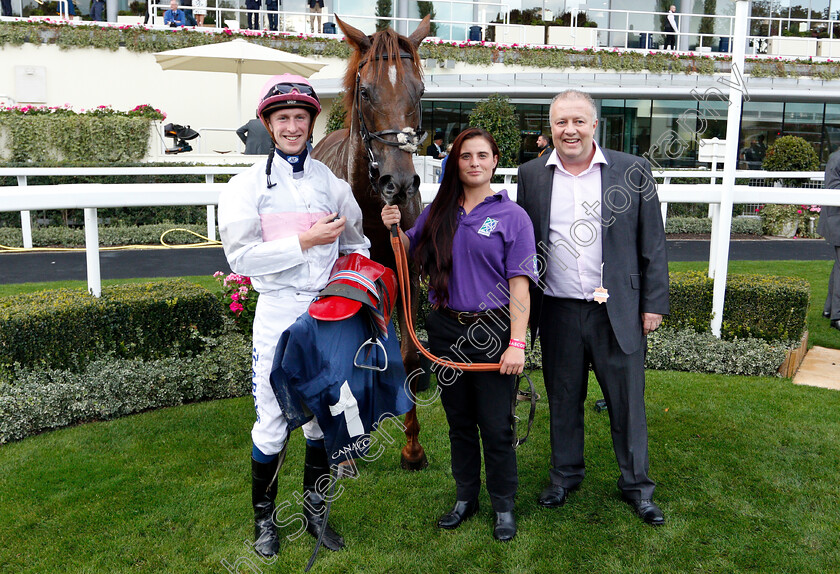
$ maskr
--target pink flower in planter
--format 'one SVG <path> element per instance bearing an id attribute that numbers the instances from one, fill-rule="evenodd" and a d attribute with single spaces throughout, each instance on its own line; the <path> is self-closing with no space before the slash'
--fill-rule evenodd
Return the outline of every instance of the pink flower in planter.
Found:
<path id="1" fill-rule="evenodd" d="M 235 313 L 239 313 L 244 310 L 243 304 L 236 302 L 232 303 L 231 303 L 229 307 L 231 311 Z"/>

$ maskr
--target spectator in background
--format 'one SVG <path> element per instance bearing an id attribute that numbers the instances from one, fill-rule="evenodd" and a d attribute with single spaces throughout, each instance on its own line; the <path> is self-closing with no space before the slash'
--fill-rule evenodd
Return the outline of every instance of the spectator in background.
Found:
<path id="1" fill-rule="evenodd" d="M 764 157 L 766 156 L 767 146 L 765 142 L 765 135 L 761 134 L 757 136 L 755 143 L 755 154 L 759 161 L 763 161 Z"/>
<path id="2" fill-rule="evenodd" d="M 431 157 L 435 159 L 442 159 L 445 157 L 445 153 L 443 149 L 443 132 L 439 130 L 435 132 L 433 143 L 428 146 L 426 150 L 426 156 Z"/>
<path id="3" fill-rule="evenodd" d="M 90 16 L 93 21 L 105 21 L 105 17 L 106 3 L 102 0 L 95 0 L 91 3 L 90 10 Z"/>
<path id="4" fill-rule="evenodd" d="M 664 49 L 670 49 L 674 50 L 677 49 L 677 35 L 679 34 L 679 30 L 676 17 L 676 9 L 675 5 L 671 5 L 666 18 L 665 27 L 666 35 L 664 45 L 665 43 Z"/>
<path id="5" fill-rule="evenodd" d="M 538 153 L 537 157 L 541 157 L 546 154 L 550 154 L 552 149 L 550 145 L 548 137 L 540 133 L 536 141 L 537 148 L 539 153 Z"/>
<path id="6" fill-rule="evenodd" d="M 266 0 L 266 9 L 268 13 L 269 29 L 273 31 L 278 31 L 278 15 L 279 5 L 282 3 L 277 0 Z"/>
<path id="7" fill-rule="evenodd" d="M 0 0 L 0 7 L 2 10 L 2 16 L 12 17 L 13 15 L 11 4 L 11 0 Z"/>
<path id="8" fill-rule="evenodd" d="M 249 121 L 235 132 L 246 147 L 244 153 L 250 155 L 266 155 L 271 151 L 272 145 L 272 140 L 270 135 L 266 129 L 264 123 L 259 119 L 256 118 Z"/>
<path id="9" fill-rule="evenodd" d="M 324 7 L 324 0 L 308 0 L 310 16 L 309 15 L 310 26 L 312 33 L 320 33 L 322 26 L 322 18 L 321 14 Z M 317 20 L 317 26 L 316 23 L 316 18 Z"/>
<path id="10" fill-rule="evenodd" d="M 196 21 L 193 15 L 192 4 L 192 0 L 181 0 L 184 13 L 185 17 L 185 25 L 192 26 L 196 26 Z"/>
<path id="11" fill-rule="evenodd" d="M 194 9 L 193 12 L 195 16 L 197 26 L 203 26 L 206 14 L 207 0 L 193 0 L 193 5 Z"/>
<path id="12" fill-rule="evenodd" d="M 446 146 L 446 155 L 443 159 L 441 163 L 441 171 L 438 183 L 442 182 L 445 169 L 447 161 L 449 157 L 449 153 L 451 152 L 453 146 L 452 142 Z"/>
<path id="13" fill-rule="evenodd" d="M 261 4 L 260 0 L 246 0 L 245 4 L 248 11 L 247 14 L 247 29 L 254 30 L 260 29 L 260 16 L 258 11 L 260 10 Z"/>
<path id="14" fill-rule="evenodd" d="M 164 14 L 164 25 L 172 27 L 182 27 L 186 25 L 186 18 L 183 10 L 179 9 L 179 4 L 177 0 L 171 0 L 170 5 L 170 10 L 167 10 Z"/>
<path id="15" fill-rule="evenodd" d="M 840 330 L 840 207 L 834 206 L 822 206 L 817 229 L 817 233 L 825 238 L 826 242 L 833 248 L 834 262 L 830 275 L 828 286 L 828 292 L 823 311 L 823 317 L 830 320 L 830 327 Z M 840 189 L 840 151 L 835 151 L 830 155 L 826 165 L 824 185 L 825 189 Z"/>

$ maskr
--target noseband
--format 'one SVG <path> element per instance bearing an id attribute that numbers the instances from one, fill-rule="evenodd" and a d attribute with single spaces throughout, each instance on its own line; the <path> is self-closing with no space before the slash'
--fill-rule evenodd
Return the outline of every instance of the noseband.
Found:
<path id="1" fill-rule="evenodd" d="M 359 123 L 360 134 L 369 160 L 368 173 L 374 195 L 382 195 L 379 186 L 379 163 L 374 154 L 371 144 L 374 140 L 391 147 L 396 147 L 410 154 L 415 152 L 426 137 L 426 132 L 421 129 L 422 121 L 422 106 L 418 105 L 420 111 L 416 128 L 406 127 L 400 130 L 396 129 L 391 129 L 374 132 L 370 132 L 366 125 L 361 106 L 362 102 L 360 86 L 361 76 L 361 70 L 370 60 L 370 58 L 359 64 L 357 73 L 354 99 Z M 373 60 L 388 60 L 388 54 L 373 56 Z M 401 53 L 398 58 L 405 59 L 413 59 L 412 55 L 405 53 Z M 394 136 L 394 139 L 386 139 L 386 136 Z"/>

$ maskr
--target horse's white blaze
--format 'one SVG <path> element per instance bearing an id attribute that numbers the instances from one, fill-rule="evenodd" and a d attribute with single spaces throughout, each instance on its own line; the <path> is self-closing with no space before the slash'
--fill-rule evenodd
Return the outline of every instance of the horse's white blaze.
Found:
<path id="1" fill-rule="evenodd" d="M 396 86 L 397 78 L 397 72 L 395 64 L 394 66 L 389 67 L 389 79 L 393 86 Z"/>

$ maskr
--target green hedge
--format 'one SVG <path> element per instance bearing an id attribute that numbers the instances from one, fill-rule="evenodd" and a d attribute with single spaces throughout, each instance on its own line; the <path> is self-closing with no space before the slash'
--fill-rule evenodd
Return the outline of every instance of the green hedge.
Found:
<path id="1" fill-rule="evenodd" d="M 704 217 L 669 217 L 666 221 L 665 230 L 667 234 L 683 233 L 688 234 L 706 234 L 711 233 L 712 227 L 712 222 L 710 218 Z M 731 234 L 746 234 L 760 236 L 762 235 L 762 222 L 761 218 L 755 217 L 738 217 L 732 219 Z"/>
<path id="2" fill-rule="evenodd" d="M 181 223 L 200 224 L 206 221 L 206 208 L 202 206 L 151 206 L 143 207 L 98 208 L 98 217 L 113 224 L 136 225 L 145 225 L 176 221 Z M 109 184 L 160 183 L 205 183 L 205 175 L 172 174 L 173 175 L 45 176 L 33 176 L 26 178 L 29 186 L 41 185 L 84 184 L 90 183 Z M 39 163 L 36 167 L 168 167 L 201 167 L 201 164 L 155 162 L 151 163 L 131 162 L 108 163 L 92 162 L 86 157 L 86 161 L 76 163 L 51 161 Z M 48 225 L 61 225 L 67 222 L 79 224 L 83 221 L 83 209 L 75 210 L 39 210 L 31 212 L 33 219 L 49 220 Z M 20 228 L 20 214 L 16 212 L 0 212 L 0 227 L 4 226 Z M 12 176 L 0 176 L 0 186 L 17 186 L 17 179 Z M 1 162 L 0 167 L 33 167 L 33 163 L 19 162 Z M 232 176 L 226 174 L 214 175 L 214 183 L 227 183 Z"/>
<path id="3" fill-rule="evenodd" d="M 109 353 L 120 358 L 154 359 L 174 355 L 188 356 L 204 349 L 205 336 L 218 332 L 222 325 L 221 307 L 215 295 L 203 288 L 179 279 L 139 284 L 128 284 L 102 288 L 102 298 L 95 298 L 79 289 L 61 289 L 0 298 L 0 377 L 16 365 L 26 368 L 39 366 L 79 371 L 92 361 Z"/>
<path id="4" fill-rule="evenodd" d="M 207 232 L 206 225 L 185 225 L 170 223 L 152 225 L 136 226 L 99 226 L 99 245 L 103 247 L 134 245 L 160 245 L 161 234 L 174 229 L 185 229 L 191 231 L 174 231 L 167 233 L 164 239 L 167 245 L 184 245 L 204 242 Z M 32 227 L 33 247 L 81 247 L 85 245 L 84 229 L 57 226 L 48 227 Z M 22 234 L 20 228 L 0 228 L 0 245 L 8 247 L 22 248 Z"/>
<path id="5" fill-rule="evenodd" d="M 784 341 L 799 341 L 805 329 L 810 293 L 809 282 L 799 278 L 758 275 L 735 275 L 728 276 L 724 313 L 721 334 L 724 339 L 751 337 L 771 342 Z M 671 314 L 665 318 L 664 325 L 676 328 L 690 328 L 698 332 L 706 332 L 710 330 L 713 290 L 713 280 L 701 272 L 670 272 L 670 299 Z"/>
<path id="6" fill-rule="evenodd" d="M 5 135 L 8 156 L 1 158 L 5 161 L 38 163 L 52 161 L 83 162 L 94 158 L 102 162 L 140 161 L 146 155 L 150 136 L 150 120 L 142 117 L 70 115 L 33 115 L 0 113 L 0 133 Z"/>
<path id="7" fill-rule="evenodd" d="M 11 382 L 0 382 L 0 444 L 25 437 L 46 430 L 92 420 L 106 420 L 149 409 L 170 406 L 205 399 L 214 399 L 246 395 L 250 390 L 251 347 L 249 339 L 230 327 L 220 337 L 208 339 L 202 352 L 190 357 L 167 357 L 150 361 L 109 357 L 91 362 L 81 372 L 53 369 L 16 367 L 11 374 Z"/>
<path id="8" fill-rule="evenodd" d="M 661 327 L 649 335 L 645 366 L 650 369 L 751 376 L 777 376 L 779 367 L 784 361 L 788 346 L 780 341 L 772 342 L 751 338 L 730 340 L 718 339 L 708 332 L 699 333 L 691 329 L 677 329 Z"/>

